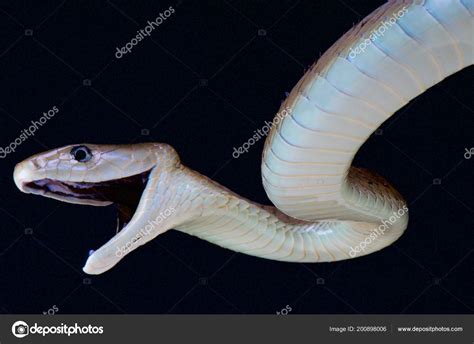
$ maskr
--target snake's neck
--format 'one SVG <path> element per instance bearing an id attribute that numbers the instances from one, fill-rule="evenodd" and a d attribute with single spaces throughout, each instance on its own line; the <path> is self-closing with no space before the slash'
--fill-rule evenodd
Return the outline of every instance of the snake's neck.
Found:
<path id="1" fill-rule="evenodd" d="M 168 209 L 172 210 L 171 216 L 166 219 L 166 227 L 162 230 L 175 229 L 193 235 L 228 249 L 264 258 L 288 261 L 296 261 L 319 262 L 340 260 L 350 258 L 351 247 L 365 238 L 373 231 L 377 229 L 378 222 L 339 220 L 330 219 L 313 222 L 295 219 L 286 215 L 274 207 L 258 204 L 238 195 L 208 178 L 181 164 L 171 169 L 158 171 L 150 181 L 151 187 L 154 191 L 154 203 L 153 216 L 158 216 Z M 390 225 L 389 230 L 385 232 L 383 240 L 374 243 L 363 255 L 377 250 L 387 245 L 387 241 L 394 241 L 400 236 L 407 221 L 403 220 Z"/>

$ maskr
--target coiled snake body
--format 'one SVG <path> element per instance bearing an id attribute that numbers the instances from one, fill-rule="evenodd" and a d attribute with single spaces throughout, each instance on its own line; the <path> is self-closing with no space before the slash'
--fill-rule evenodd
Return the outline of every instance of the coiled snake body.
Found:
<path id="1" fill-rule="evenodd" d="M 381 177 L 364 169 L 351 167 L 352 161 L 359 148 L 374 131 L 397 110 L 430 87 L 474 62 L 473 22 L 474 0 L 428 0 L 424 1 L 390 1 L 376 10 L 337 41 L 301 79 L 280 107 L 289 114 L 270 130 L 263 153 L 262 174 L 264 187 L 275 207 L 259 205 L 238 195 L 183 165 L 173 148 L 165 144 L 151 143 L 131 145 L 71 145 L 36 155 L 18 164 L 14 173 L 15 182 L 21 191 L 41 195 L 71 203 L 104 206 L 114 203 L 119 206 L 118 232 L 112 239 L 90 255 L 84 267 L 86 273 L 99 274 L 111 268 L 130 252 L 169 229 L 176 229 L 232 250 L 264 258 L 294 262 L 331 262 L 371 253 L 389 245 L 402 235 L 408 224 L 408 210 L 402 196 Z"/>

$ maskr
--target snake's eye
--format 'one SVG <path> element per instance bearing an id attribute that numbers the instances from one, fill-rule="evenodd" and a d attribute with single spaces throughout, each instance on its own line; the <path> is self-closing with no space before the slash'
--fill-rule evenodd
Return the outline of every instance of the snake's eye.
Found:
<path id="1" fill-rule="evenodd" d="M 85 162 L 89 161 L 92 157 L 92 154 L 89 148 L 85 146 L 77 146 L 72 148 L 71 153 L 72 158 L 79 162 Z"/>

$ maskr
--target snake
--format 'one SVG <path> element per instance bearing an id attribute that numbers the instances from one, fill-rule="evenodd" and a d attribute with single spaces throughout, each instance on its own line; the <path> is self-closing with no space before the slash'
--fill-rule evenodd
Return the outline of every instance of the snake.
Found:
<path id="1" fill-rule="evenodd" d="M 388 1 L 354 26 L 330 47 L 306 72 L 282 103 L 265 140 L 261 168 L 262 184 L 273 206 L 259 204 L 243 197 L 183 164 L 176 150 L 168 144 L 152 142 L 116 145 L 83 143 L 69 145 L 34 155 L 16 165 L 13 174 L 15 185 L 23 192 L 81 205 L 100 206 L 115 205 L 118 210 L 116 234 L 99 248 L 91 251 L 83 268 L 86 274 L 101 274 L 110 269 L 134 250 L 167 231 L 174 229 L 236 252 L 277 261 L 307 263 L 331 262 L 361 257 L 378 251 L 396 241 L 408 227 L 408 205 L 396 188 L 378 174 L 366 169 L 352 166 L 352 162 L 360 147 L 393 114 L 427 89 L 449 76 L 474 64 L 474 0 L 427 0 L 423 1 Z M 239 147 L 238 154 L 246 152 Z"/>

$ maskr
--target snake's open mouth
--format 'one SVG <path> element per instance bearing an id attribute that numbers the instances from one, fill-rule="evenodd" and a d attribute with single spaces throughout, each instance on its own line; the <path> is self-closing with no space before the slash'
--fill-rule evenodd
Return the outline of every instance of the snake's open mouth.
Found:
<path id="1" fill-rule="evenodd" d="M 100 206 L 114 204 L 118 207 L 118 220 L 117 231 L 120 231 L 130 220 L 133 216 L 137 208 L 148 181 L 150 170 L 139 174 L 119 179 L 103 181 L 104 182 L 72 182 L 49 179 L 41 179 L 25 183 L 23 187 L 31 193 L 42 194 L 45 196 L 62 200 L 66 202 Z"/>

